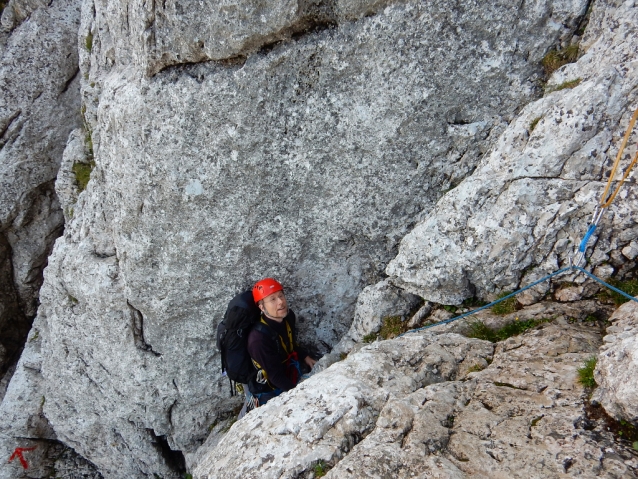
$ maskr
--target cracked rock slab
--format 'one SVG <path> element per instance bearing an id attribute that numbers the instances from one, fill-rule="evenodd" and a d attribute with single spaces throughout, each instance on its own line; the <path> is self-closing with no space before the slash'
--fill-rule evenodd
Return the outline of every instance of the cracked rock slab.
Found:
<path id="1" fill-rule="evenodd" d="M 416 335 L 411 337 L 376 343 L 363 349 L 319 374 L 313 376 L 292 391 L 270 401 L 264 406 L 253 411 L 236 423 L 214 449 L 197 452 L 202 459 L 193 467 L 194 477 L 202 479 L 243 477 L 256 478 L 279 478 L 306 477 L 318 461 L 337 462 L 368 434 L 384 435 L 388 441 L 396 440 L 410 430 L 413 414 L 410 408 L 396 401 L 428 385 L 456 378 L 461 364 L 491 357 L 493 347 L 490 343 L 453 334 L 439 336 L 436 342 L 430 338 Z"/>

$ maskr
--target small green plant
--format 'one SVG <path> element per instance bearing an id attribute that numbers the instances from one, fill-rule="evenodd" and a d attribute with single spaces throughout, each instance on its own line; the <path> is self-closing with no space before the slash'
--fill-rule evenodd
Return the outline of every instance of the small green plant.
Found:
<path id="1" fill-rule="evenodd" d="M 580 383 L 584 386 L 589 388 L 593 388 L 597 386 L 593 375 L 595 367 L 596 367 L 597 359 L 596 357 L 592 357 L 585 361 L 584 366 L 577 370 L 578 374 L 578 379 Z"/>
<path id="2" fill-rule="evenodd" d="M 546 94 L 566 89 L 570 89 L 574 88 L 580 84 L 582 80 L 581 78 L 577 78 L 577 79 L 565 82 L 558 85 L 552 86 L 546 88 L 545 93 Z"/>
<path id="3" fill-rule="evenodd" d="M 42 396 L 40 404 L 41 409 L 44 406 L 45 402 L 45 396 Z"/>
<path id="4" fill-rule="evenodd" d="M 597 322 L 598 320 L 598 318 L 596 316 L 592 315 L 588 315 L 584 320 L 584 322 L 588 323 Z"/>
<path id="5" fill-rule="evenodd" d="M 512 313 L 516 311 L 518 302 L 515 297 L 511 297 L 491 307 L 492 312 L 498 315 L 504 315 Z M 508 291 L 499 295 L 498 298 L 499 299 L 503 298 L 512 293 Z"/>
<path id="6" fill-rule="evenodd" d="M 486 368 L 483 365 L 479 364 L 475 364 L 468 369 L 467 373 L 476 372 L 482 371 L 482 370 Z"/>
<path id="7" fill-rule="evenodd" d="M 91 31 L 90 30 L 85 39 L 85 46 L 87 50 L 90 53 L 92 51 L 93 39 L 93 35 Z"/>
<path id="8" fill-rule="evenodd" d="M 633 442 L 632 446 L 634 450 L 638 451 L 638 441 L 634 441 L 636 442 Z"/>
<path id="9" fill-rule="evenodd" d="M 184 479 L 191 479 L 193 478 L 192 474 L 188 473 L 185 473 L 184 475 Z"/>
<path id="10" fill-rule="evenodd" d="M 624 281 L 612 280 L 610 282 L 611 285 L 632 296 L 638 296 L 638 279 L 633 279 Z M 609 291 L 609 294 L 614 303 L 618 306 L 630 300 L 622 295 L 614 291 Z"/>
<path id="11" fill-rule="evenodd" d="M 68 298 L 69 300 L 73 305 L 78 304 L 79 300 L 74 297 L 70 295 L 68 295 Z"/>
<path id="12" fill-rule="evenodd" d="M 326 475 L 330 468 L 323 460 L 320 460 L 314 467 L 314 474 L 315 478 L 318 478 L 323 477 Z"/>
<path id="13" fill-rule="evenodd" d="M 531 133 L 535 128 L 542 118 L 543 117 L 535 117 L 531 122 L 529 126 L 529 132 Z"/>
<path id="14" fill-rule="evenodd" d="M 340 356 L 340 361 L 342 361 L 346 359 L 348 355 L 347 353 L 343 352 L 341 354 L 340 352 L 339 358 Z"/>
<path id="15" fill-rule="evenodd" d="M 406 330 L 406 326 L 404 320 L 403 322 L 401 316 L 388 316 L 382 319 L 382 324 L 381 328 L 379 332 L 379 337 L 386 339 L 390 339 L 395 337 L 402 333 Z"/>
<path id="16" fill-rule="evenodd" d="M 560 51 L 553 50 L 549 51 L 541 61 L 541 63 L 545 71 L 546 76 L 548 76 L 561 67 L 566 64 L 575 62 L 577 60 L 579 49 L 578 45 L 571 45 Z"/>
<path id="17" fill-rule="evenodd" d="M 31 342 L 36 341 L 39 337 L 39 330 L 35 330 L 34 334 L 33 335 L 29 340 L 29 342 Z"/>
<path id="18" fill-rule="evenodd" d="M 498 329 L 492 329 L 488 327 L 481 321 L 476 321 L 469 324 L 470 330 L 466 337 L 481 339 L 493 342 L 502 341 L 510 337 L 518 335 L 543 323 L 551 321 L 551 319 L 545 318 L 535 320 L 527 320 L 521 321 L 517 320 Z"/>
<path id="19" fill-rule="evenodd" d="M 543 417 L 544 416 L 538 416 L 531 421 L 530 426 L 531 427 L 535 427 L 538 423 Z"/>
<path id="20" fill-rule="evenodd" d="M 374 342 L 378 338 L 378 334 L 376 333 L 369 333 L 362 338 L 362 341 L 365 343 L 370 343 Z"/>
<path id="21" fill-rule="evenodd" d="M 444 305 L 442 306 L 445 311 L 455 314 L 456 313 L 458 308 L 456 306 L 450 305 Z"/>
<path id="22" fill-rule="evenodd" d="M 88 163 L 79 163 L 77 162 L 73 164 L 72 169 L 80 192 L 85 190 L 89 182 L 91 173 L 95 164 L 92 161 Z"/>

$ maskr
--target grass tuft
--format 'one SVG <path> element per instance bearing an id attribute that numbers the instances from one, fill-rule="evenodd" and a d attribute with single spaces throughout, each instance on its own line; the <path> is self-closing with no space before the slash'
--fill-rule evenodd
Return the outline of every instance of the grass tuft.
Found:
<path id="1" fill-rule="evenodd" d="M 323 477 L 326 475 L 330 468 L 323 460 L 321 460 L 314 466 L 314 470 L 313 468 L 315 478 L 318 478 Z"/>
<path id="2" fill-rule="evenodd" d="M 376 333 L 369 333 L 362 338 L 362 341 L 365 343 L 370 343 L 374 342 L 378 338 L 378 334 Z"/>
<path id="3" fill-rule="evenodd" d="M 638 296 L 638 279 L 633 279 L 624 281 L 613 280 L 609 281 L 611 285 L 632 296 Z M 607 290 L 609 295 L 615 304 L 619 306 L 630 300 L 622 295 L 614 291 Z"/>
<path id="4" fill-rule="evenodd" d="M 516 311 L 518 302 L 514 296 L 495 305 L 491 307 L 492 312 L 498 315 L 504 315 L 512 313 Z M 504 292 L 498 296 L 498 300 L 512 293 L 508 291 Z"/>
<path id="5" fill-rule="evenodd" d="M 542 118 L 543 117 L 535 117 L 531 122 L 529 126 L 529 132 L 531 133 L 535 128 L 539 122 Z"/>
<path id="6" fill-rule="evenodd" d="M 401 316 L 388 316 L 382 319 L 382 325 L 379 332 L 379 336 L 383 339 L 390 339 L 396 337 L 407 330 L 407 322 L 403 321 L 402 320 Z"/>
<path id="7" fill-rule="evenodd" d="M 578 379 L 580 383 L 584 386 L 589 388 L 593 388 L 597 386 L 593 375 L 595 367 L 596 367 L 597 359 L 596 357 L 591 357 L 590 359 L 586 360 L 583 366 L 577 370 L 579 378 Z"/>
<path id="8" fill-rule="evenodd" d="M 515 321 L 498 329 L 494 329 L 487 327 L 482 321 L 476 321 L 469 324 L 470 330 L 466 337 L 486 340 L 492 342 L 502 341 L 510 337 L 518 335 L 543 323 L 551 321 L 550 319 L 545 318 L 536 320 Z"/>
<path id="9" fill-rule="evenodd" d="M 90 30 L 85 39 L 85 46 L 88 52 L 90 53 L 92 50 L 93 40 L 93 36 L 92 31 L 91 33 Z"/>
<path id="10" fill-rule="evenodd" d="M 546 54 L 541 63 L 545 71 L 546 76 L 550 75 L 561 67 L 566 64 L 575 62 L 577 60 L 579 49 L 578 45 L 571 45 L 561 51 L 552 50 Z"/>
<path id="11" fill-rule="evenodd" d="M 570 89 L 574 88 L 580 84 L 582 80 L 581 78 L 577 78 L 577 79 L 565 82 L 558 85 L 547 87 L 546 91 L 545 89 L 545 94 L 546 94 L 566 89 Z"/>

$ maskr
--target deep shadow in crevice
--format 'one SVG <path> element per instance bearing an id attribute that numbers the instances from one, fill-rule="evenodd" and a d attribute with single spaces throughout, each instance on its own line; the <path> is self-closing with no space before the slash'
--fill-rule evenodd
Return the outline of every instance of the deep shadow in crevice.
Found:
<path id="1" fill-rule="evenodd" d="M 153 429 L 148 428 L 147 430 L 151 437 L 153 446 L 155 447 L 163 458 L 167 466 L 172 470 L 178 473 L 182 474 L 186 472 L 186 464 L 184 454 L 179 450 L 172 450 L 169 445 L 165 435 L 158 436 Z"/>

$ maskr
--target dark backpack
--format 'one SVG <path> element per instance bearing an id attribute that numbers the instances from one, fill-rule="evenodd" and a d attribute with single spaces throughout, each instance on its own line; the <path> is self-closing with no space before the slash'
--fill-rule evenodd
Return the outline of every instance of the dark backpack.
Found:
<path id="1" fill-rule="evenodd" d="M 231 382 L 231 396 L 236 392 L 231 381 L 244 384 L 248 384 L 255 381 L 257 370 L 253 364 L 247 349 L 247 339 L 250 331 L 254 326 L 270 336 L 276 333 L 259 323 L 261 312 L 254 302 L 251 290 L 236 295 L 229 303 L 224 318 L 217 327 L 217 346 L 221 354 L 222 371 L 226 373 Z"/>

